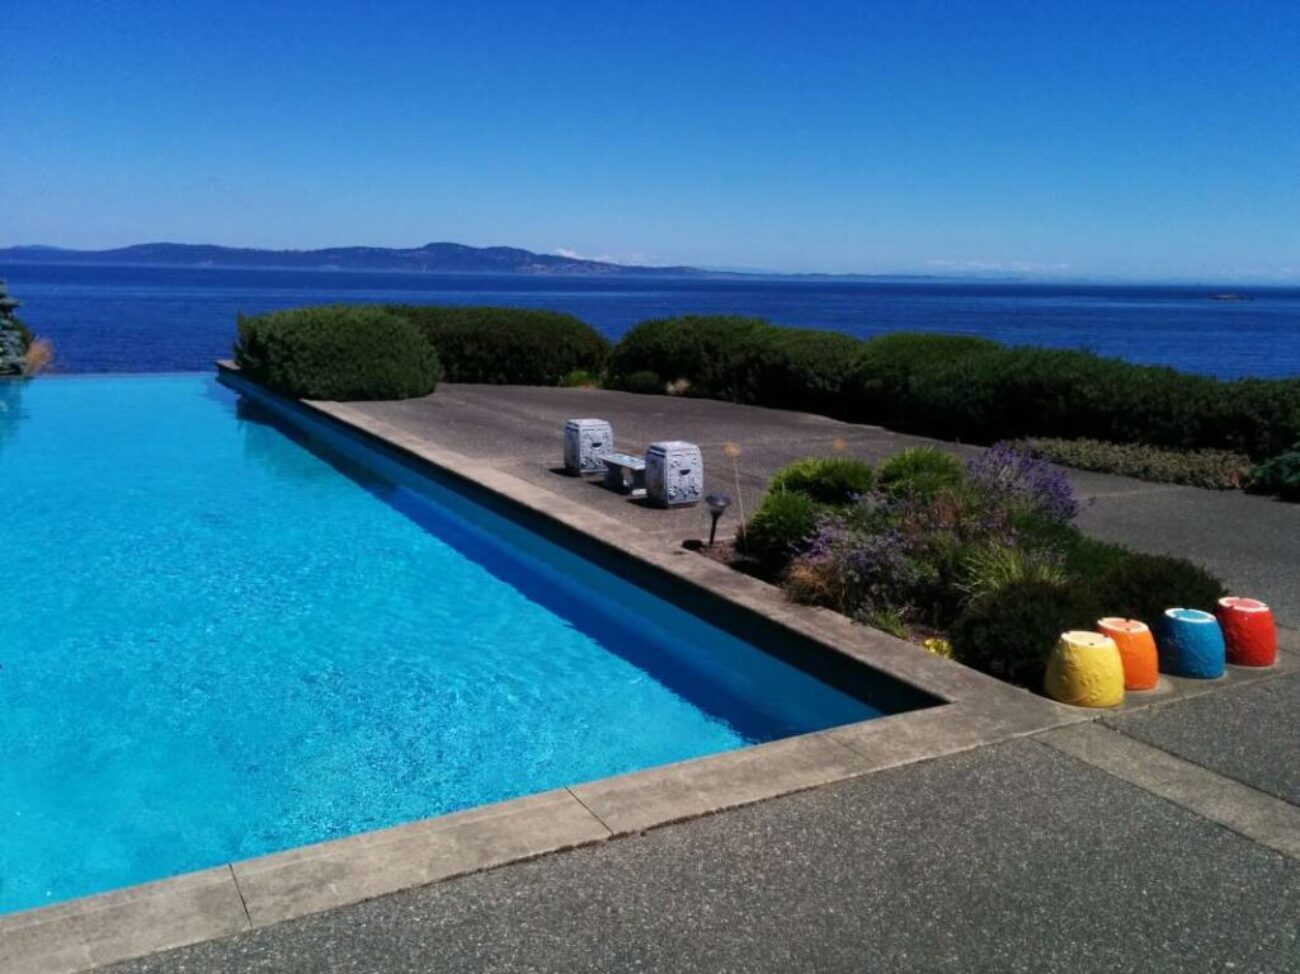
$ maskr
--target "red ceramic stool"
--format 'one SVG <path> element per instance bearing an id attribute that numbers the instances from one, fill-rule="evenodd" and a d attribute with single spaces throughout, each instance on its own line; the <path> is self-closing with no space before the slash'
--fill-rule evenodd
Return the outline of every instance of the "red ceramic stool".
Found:
<path id="1" fill-rule="evenodd" d="M 1271 611 L 1267 605 L 1255 599 L 1229 596 L 1219 600 L 1216 612 L 1225 638 L 1227 662 L 1238 666 L 1265 667 L 1273 665 L 1276 661 L 1277 641 L 1275 624 Z"/>
<path id="2" fill-rule="evenodd" d="M 1149 627 L 1141 621 L 1107 616 L 1097 621 L 1098 631 L 1114 640 L 1120 654 L 1124 672 L 1125 689 L 1132 691 L 1153 690 L 1158 684 L 1158 656 L 1154 637 Z"/>

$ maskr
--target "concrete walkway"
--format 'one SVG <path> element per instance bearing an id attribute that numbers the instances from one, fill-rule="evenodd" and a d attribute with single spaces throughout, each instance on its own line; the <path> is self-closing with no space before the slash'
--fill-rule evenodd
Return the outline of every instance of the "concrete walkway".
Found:
<path id="1" fill-rule="evenodd" d="M 1135 740 L 1087 723 L 1051 738 L 1023 739 L 875 774 L 634 836 L 391 896 L 113 968 L 119 974 L 178 974 L 182 972 L 719 971 L 969 972 L 1200 971 L 1281 972 L 1300 970 L 1300 861 L 1274 846 L 1300 842 L 1300 809 L 1174 758 L 1182 777 L 1136 783 L 1118 775 Z M 1113 736 L 1118 756 L 1107 760 L 1108 744 L 1059 736 L 1090 733 Z M 1233 796 L 1225 824 L 1213 812 L 1226 787 Z M 1267 683 L 1236 691 L 1257 695 Z"/>
<path id="2" fill-rule="evenodd" d="M 1051 731 L 875 773 L 797 794 L 300 919 L 112 968 L 115 972 L 534 971 L 1177 971 L 1300 971 L 1300 673 L 1289 665 L 1258 679 Z M 703 511 L 657 512 L 557 472 L 560 425 L 567 416 L 600 415 L 613 421 L 620 444 L 641 449 L 651 439 L 692 438 L 705 448 L 711 490 L 729 486 L 725 442 L 740 443 L 739 490 L 752 510 L 772 469 L 844 439 L 847 452 L 873 460 L 922 440 L 818 418 L 715 403 L 571 390 L 460 387 L 445 387 L 428 400 L 365 405 L 366 410 L 445 447 L 493 462 L 517 477 L 615 514 L 673 544 L 708 530 Z M 1077 485 L 1097 501 L 1084 517 L 1087 530 L 1146 548 L 1198 555 L 1237 587 L 1269 599 L 1287 622 L 1299 622 L 1300 506 L 1084 474 Z"/>

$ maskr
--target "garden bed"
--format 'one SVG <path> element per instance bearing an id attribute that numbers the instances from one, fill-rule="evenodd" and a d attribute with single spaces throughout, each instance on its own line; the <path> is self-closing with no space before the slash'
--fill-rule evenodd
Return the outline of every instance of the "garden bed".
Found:
<path id="1" fill-rule="evenodd" d="M 730 543 L 704 549 L 708 555 L 778 585 L 796 602 L 822 606 L 1018 685 L 1040 690 L 1047 657 L 1062 631 L 1093 628 L 1101 616 L 1122 616 L 1154 625 L 1167 607 L 1212 609 L 1226 588 L 1218 578 L 1186 559 L 1144 554 L 1085 536 L 1073 523 L 1081 507 L 1062 471 L 1030 451 L 1003 444 L 966 463 L 933 448 L 906 449 L 876 466 L 841 456 L 803 459 L 775 473 L 762 504 Z"/>

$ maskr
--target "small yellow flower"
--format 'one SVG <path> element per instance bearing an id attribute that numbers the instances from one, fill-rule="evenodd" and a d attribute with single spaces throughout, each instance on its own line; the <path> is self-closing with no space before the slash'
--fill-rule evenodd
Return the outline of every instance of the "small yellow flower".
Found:
<path id="1" fill-rule="evenodd" d="M 724 451 L 725 455 L 733 459 L 737 457 L 741 454 L 741 448 L 738 443 L 731 442 L 727 442 L 724 447 Z"/>
<path id="2" fill-rule="evenodd" d="M 925 639 L 922 645 L 928 651 L 936 655 L 946 658 L 952 658 L 952 649 L 950 641 L 943 638 L 934 637 Z"/>
<path id="3" fill-rule="evenodd" d="M 836 437 L 831 444 L 831 450 L 835 453 L 841 453 L 846 449 L 847 445 L 845 439 Z"/>

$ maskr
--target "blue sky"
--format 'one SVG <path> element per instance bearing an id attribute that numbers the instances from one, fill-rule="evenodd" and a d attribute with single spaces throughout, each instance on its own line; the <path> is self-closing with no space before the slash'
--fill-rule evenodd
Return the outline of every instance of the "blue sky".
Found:
<path id="1" fill-rule="evenodd" d="M 159 239 L 281 248 L 358 243 L 400 247 L 442 239 L 646 262 L 841 272 L 1017 271 L 1045 276 L 1300 281 L 1300 3 L 1243 0 L 1089 3 L 995 2 L 633 3 L 439 2 L 186 3 L 8 0 L 0 81 L 6 144 L 0 156 L 0 242 L 105 247 Z"/>

